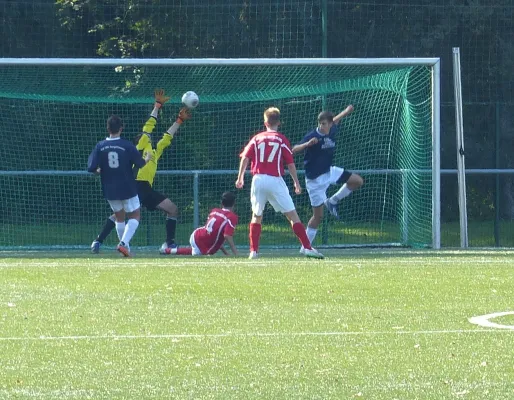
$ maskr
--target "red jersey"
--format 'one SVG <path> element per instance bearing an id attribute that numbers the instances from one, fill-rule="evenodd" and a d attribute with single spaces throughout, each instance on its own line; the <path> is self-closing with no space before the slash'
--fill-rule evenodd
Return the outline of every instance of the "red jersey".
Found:
<path id="1" fill-rule="evenodd" d="M 196 229 L 194 233 L 194 239 L 197 246 L 200 250 L 202 254 L 206 255 L 215 254 L 223 244 L 225 235 L 229 236 L 233 236 L 234 231 L 238 221 L 238 216 L 231 211 L 226 209 L 214 208 L 211 211 L 204 226 Z"/>
<path id="2" fill-rule="evenodd" d="M 280 177 L 284 172 L 284 164 L 286 165 L 294 163 L 293 157 L 289 141 L 284 135 L 275 131 L 265 131 L 257 134 L 250 140 L 240 155 L 241 158 L 245 157 L 251 159 L 251 171 L 252 175 L 259 174 L 263 174 Z"/>

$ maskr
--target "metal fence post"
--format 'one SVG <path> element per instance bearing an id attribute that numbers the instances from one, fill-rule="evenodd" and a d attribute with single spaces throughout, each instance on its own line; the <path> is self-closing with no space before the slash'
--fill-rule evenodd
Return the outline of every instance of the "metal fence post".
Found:
<path id="1" fill-rule="evenodd" d="M 494 230 L 495 246 L 498 247 L 500 246 L 500 178 L 499 174 L 495 174 L 495 211 Z M 499 156 L 500 146 L 500 106 L 499 102 L 496 102 L 495 113 L 495 168 L 498 169 L 500 168 L 500 160 Z"/>
<path id="2" fill-rule="evenodd" d="M 194 201 L 193 210 L 193 223 L 195 230 L 199 225 L 199 176 L 198 172 L 195 172 L 193 178 L 193 197 Z"/>

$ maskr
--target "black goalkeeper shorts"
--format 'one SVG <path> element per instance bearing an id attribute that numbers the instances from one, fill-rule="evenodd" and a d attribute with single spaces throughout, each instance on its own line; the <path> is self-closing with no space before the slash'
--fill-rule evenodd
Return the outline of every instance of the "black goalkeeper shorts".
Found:
<path id="1" fill-rule="evenodd" d="M 138 195 L 141 205 L 145 207 L 147 210 L 152 211 L 156 210 L 158 205 L 168 197 L 155 190 L 151 186 L 149 182 L 145 181 L 136 181 Z"/>

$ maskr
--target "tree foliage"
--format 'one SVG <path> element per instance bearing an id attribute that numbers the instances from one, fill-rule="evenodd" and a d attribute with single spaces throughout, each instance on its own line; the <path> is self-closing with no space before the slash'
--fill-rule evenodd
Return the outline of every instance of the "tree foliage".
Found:
<path id="1" fill-rule="evenodd" d="M 391 2 L 320 0 L 315 1 L 299 0 L 184 0 L 177 2 L 158 0 L 0 0 L 1 37 L 0 52 L 2 57 L 157 57 L 161 58 L 216 57 L 318 57 L 322 56 L 323 34 L 322 12 L 324 1 L 327 6 L 327 55 L 331 57 L 442 57 L 442 98 L 444 105 L 453 102 L 452 71 L 452 47 L 460 47 L 462 55 L 463 91 L 465 103 L 465 134 L 469 168 L 494 167 L 494 139 L 497 125 L 502 133 L 500 167 L 513 167 L 509 150 L 514 144 L 514 119 L 509 108 L 513 102 L 514 62 L 514 6 L 511 0 L 484 1 L 480 0 L 396 0 Z M 443 167 L 452 168 L 456 164 L 453 107 L 443 107 Z M 509 189 L 513 184 L 507 181 L 504 187 L 508 210 L 514 210 Z M 496 118 L 495 104 L 501 104 L 500 120 Z M 483 207 L 477 204 L 477 214 L 483 214 Z"/>

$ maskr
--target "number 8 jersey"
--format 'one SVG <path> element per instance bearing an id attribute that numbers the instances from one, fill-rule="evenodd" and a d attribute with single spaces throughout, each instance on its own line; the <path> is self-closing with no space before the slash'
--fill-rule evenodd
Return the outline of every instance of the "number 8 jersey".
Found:
<path id="1" fill-rule="evenodd" d="M 214 208 L 211 211 L 204 226 L 196 229 L 193 233 L 194 242 L 203 255 L 211 255 L 216 253 L 220 248 L 224 242 L 226 236 L 233 236 L 235 228 L 238 222 L 238 215 L 227 209 Z"/>
<path id="2" fill-rule="evenodd" d="M 134 165 L 141 169 L 146 163 L 134 145 L 129 141 L 122 138 L 108 138 L 97 143 L 88 160 L 88 172 L 95 172 L 99 167 L 100 171 L 103 195 L 108 200 L 125 200 L 137 196 L 137 189 L 133 169 Z"/>
<path id="3" fill-rule="evenodd" d="M 279 177 L 284 174 L 284 164 L 286 165 L 294 163 L 290 144 L 288 139 L 281 133 L 270 130 L 256 134 L 248 143 L 240 155 L 241 159 L 245 157 L 251 160 L 251 171 L 252 175 L 262 174 Z"/>

